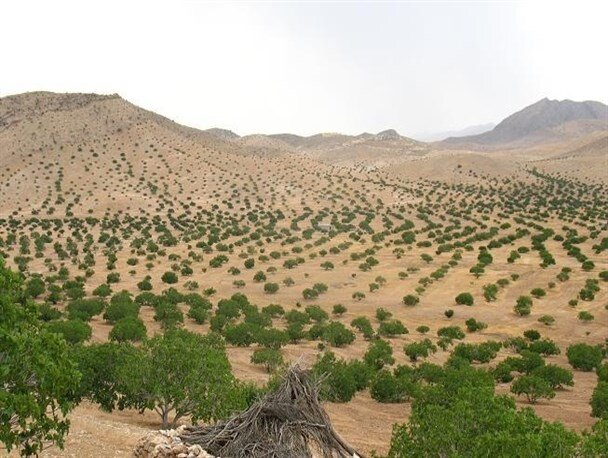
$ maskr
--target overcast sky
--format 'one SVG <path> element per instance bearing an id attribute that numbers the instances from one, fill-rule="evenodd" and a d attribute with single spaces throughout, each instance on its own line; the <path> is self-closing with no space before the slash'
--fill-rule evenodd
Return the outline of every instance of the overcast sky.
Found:
<path id="1" fill-rule="evenodd" d="M 607 35 L 608 2 L 558 1 L 485 2 L 333 3 L 208 3 L 199 1 L 57 0 L 40 2 L 13 0 L 0 3 L 0 96 L 30 91 L 117 93 L 136 104 L 195 128 L 224 127 L 241 134 L 288 132 L 307 135 L 319 132 L 362 133 L 394 128 L 405 135 L 442 131 L 501 120 L 507 115 L 542 98 L 608 101 L 608 56 Z"/>

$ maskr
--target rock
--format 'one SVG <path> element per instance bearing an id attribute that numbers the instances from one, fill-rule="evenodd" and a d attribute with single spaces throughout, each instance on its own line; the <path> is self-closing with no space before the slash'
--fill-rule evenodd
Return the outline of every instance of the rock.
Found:
<path id="1" fill-rule="evenodd" d="M 217 458 L 208 453 L 199 445 L 188 445 L 183 443 L 180 436 L 186 427 L 182 426 L 176 429 L 155 431 L 148 434 L 139 440 L 134 449 L 134 457 L 139 458 Z"/>

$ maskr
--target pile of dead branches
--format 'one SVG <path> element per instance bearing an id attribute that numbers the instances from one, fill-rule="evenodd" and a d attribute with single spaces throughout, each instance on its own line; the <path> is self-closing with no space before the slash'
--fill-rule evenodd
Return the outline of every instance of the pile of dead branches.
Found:
<path id="1" fill-rule="evenodd" d="M 185 444 L 199 445 L 206 451 L 216 456 L 242 458 L 282 458 L 286 457 L 301 458 L 341 458 L 361 456 L 336 433 L 318 399 L 319 385 L 311 380 L 309 373 L 295 364 L 286 373 L 278 390 L 272 392 L 243 412 L 226 421 L 222 421 L 212 425 L 187 427 L 180 437 Z"/>

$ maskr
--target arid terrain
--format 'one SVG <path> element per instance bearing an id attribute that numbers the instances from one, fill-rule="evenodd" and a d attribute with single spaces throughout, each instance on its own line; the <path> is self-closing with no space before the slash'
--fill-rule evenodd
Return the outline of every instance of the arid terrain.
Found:
<path id="1" fill-rule="evenodd" d="M 436 342 L 438 329 L 447 326 L 466 328 L 471 317 L 488 326 L 466 334 L 464 342 L 504 341 L 534 328 L 562 350 L 545 360 L 570 369 L 565 350 L 571 343 L 603 344 L 608 337 L 608 288 L 600 272 L 608 270 L 608 124 L 605 105 L 573 109 L 543 124 L 545 113 L 563 106 L 544 102 L 524 114 L 522 123 L 535 129 L 523 132 L 513 117 L 495 133 L 431 143 L 417 142 L 392 130 L 355 136 L 326 134 L 304 137 L 289 134 L 240 136 L 223 129 L 195 130 L 135 106 L 116 95 L 58 94 L 38 92 L 0 98 L 0 255 L 28 278 L 44 277 L 47 289 L 37 299 L 64 313 L 75 282 L 91 298 L 105 284 L 115 293 L 125 290 L 137 297 L 146 278 L 155 295 L 171 287 L 182 293 L 199 293 L 214 304 L 239 292 L 260 308 L 277 303 L 287 311 L 317 305 L 348 329 L 356 317 L 368 317 L 375 330 L 381 325 L 376 311 L 382 308 L 410 332 L 382 335 L 391 343 L 397 364 L 413 364 L 403 351 L 405 344 L 428 338 Z M 44 456 L 129 456 L 137 439 L 159 425 L 157 415 L 126 410 L 105 414 L 95 404 L 83 403 L 74 410 L 65 450 L 47 449 Z M 324 404 L 337 431 L 363 452 L 387 451 L 393 424 L 407 420 L 410 403 L 377 403 L 366 389 L 349 402 Z M 574 371 L 574 385 L 557 391 L 556 397 L 532 405 L 539 415 L 580 431 L 594 424 L 589 399 L 598 379 L 594 372 Z M 227 345 L 235 376 L 262 385 L 270 378 L 265 368 L 250 361 L 256 346 Z M 310 366 L 326 342 L 303 338 L 280 349 L 287 362 L 300 359 Z M 356 330 L 354 343 L 330 349 L 343 359 L 362 358 L 370 343 Z M 91 342 L 106 342 L 113 327 L 100 314 L 91 320 Z M 142 305 L 139 314 L 149 337 L 162 330 L 153 307 Z M 200 324 L 188 316 L 188 304 L 179 302 L 184 328 L 204 334 L 210 330 L 209 319 Z M 521 295 L 533 297 L 530 314 L 518 314 L 513 309 Z M 442 364 L 450 354 L 441 349 L 424 360 Z M 456 304 L 455 297 L 464 292 L 472 294 L 473 306 Z M 491 366 L 516 352 L 505 346 Z M 272 325 L 283 330 L 286 320 L 274 316 Z M 496 391 L 509 393 L 509 383 L 499 383 Z M 407 295 L 417 298 L 416 304 L 403 304 Z M 337 303 L 345 307 L 341 313 L 331 313 Z M 177 280 L 167 282 L 166 272 L 173 272 Z M 530 405 L 520 396 L 518 405 Z"/>

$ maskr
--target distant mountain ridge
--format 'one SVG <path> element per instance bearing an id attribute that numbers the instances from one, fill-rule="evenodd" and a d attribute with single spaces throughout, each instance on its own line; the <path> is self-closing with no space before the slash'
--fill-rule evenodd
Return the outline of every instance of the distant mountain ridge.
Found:
<path id="1" fill-rule="evenodd" d="M 430 132 L 417 134 L 412 136 L 415 140 L 428 142 L 441 141 L 451 137 L 460 137 L 471 136 L 481 134 L 489 131 L 496 127 L 496 123 L 486 123 L 482 124 L 469 126 L 462 129 L 439 132 Z"/>
<path id="2" fill-rule="evenodd" d="M 454 137 L 446 139 L 443 143 L 455 145 L 461 144 L 498 145 L 510 144 L 514 142 L 525 143 L 535 143 L 548 140 L 559 135 L 558 128 L 566 124 L 579 123 L 581 131 L 600 130 L 608 127 L 608 106 L 600 102 L 592 101 L 577 102 L 569 100 L 551 100 L 545 98 L 509 116 L 502 121 L 491 131 L 477 135 L 462 137 Z"/>

